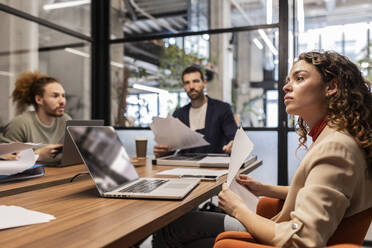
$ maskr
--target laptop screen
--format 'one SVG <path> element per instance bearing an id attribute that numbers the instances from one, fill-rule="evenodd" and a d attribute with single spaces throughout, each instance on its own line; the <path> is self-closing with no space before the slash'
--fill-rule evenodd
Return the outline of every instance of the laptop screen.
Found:
<path id="1" fill-rule="evenodd" d="M 101 194 L 107 192 L 111 191 L 124 184 L 130 182 L 139 178 L 134 166 L 131 163 L 128 155 L 121 143 L 113 127 L 107 126 L 86 127 L 78 126 L 69 126 L 67 129 L 90 173 L 97 187 Z"/>

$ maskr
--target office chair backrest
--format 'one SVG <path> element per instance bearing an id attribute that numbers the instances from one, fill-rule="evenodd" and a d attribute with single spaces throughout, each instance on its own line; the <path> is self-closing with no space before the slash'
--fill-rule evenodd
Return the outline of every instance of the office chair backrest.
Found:
<path id="1" fill-rule="evenodd" d="M 347 218 L 343 219 L 337 229 L 328 242 L 327 247 L 338 248 L 348 247 L 349 248 L 358 247 L 362 244 L 372 220 L 372 207 L 368 209 Z M 267 245 L 257 244 L 254 238 L 247 232 L 228 231 L 220 234 L 217 238 L 214 248 L 263 248 L 274 247 Z M 264 197 L 259 200 L 256 211 L 258 215 L 268 218 L 271 218 L 281 211 L 284 201 L 279 199 Z"/>
<path id="2" fill-rule="evenodd" d="M 361 212 L 347 218 L 343 219 L 338 227 L 335 232 L 329 240 L 327 245 L 332 245 L 341 243 L 345 243 L 362 244 L 371 223 L 372 219 L 372 207 Z"/>

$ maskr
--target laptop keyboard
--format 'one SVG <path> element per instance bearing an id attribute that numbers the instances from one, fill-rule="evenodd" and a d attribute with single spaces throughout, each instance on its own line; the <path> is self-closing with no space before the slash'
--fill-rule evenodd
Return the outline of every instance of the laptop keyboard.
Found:
<path id="1" fill-rule="evenodd" d="M 143 193 L 148 193 L 154 190 L 169 180 L 159 179 L 157 180 L 142 180 L 124 189 L 120 190 L 120 192 Z"/>

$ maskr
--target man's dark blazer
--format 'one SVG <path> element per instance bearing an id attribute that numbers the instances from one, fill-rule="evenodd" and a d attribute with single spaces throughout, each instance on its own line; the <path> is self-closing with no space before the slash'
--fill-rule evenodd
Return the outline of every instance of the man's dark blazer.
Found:
<path id="1" fill-rule="evenodd" d="M 208 97 L 208 102 L 205 121 L 205 128 L 196 131 L 204 135 L 204 139 L 211 144 L 208 146 L 194 148 L 182 150 L 182 152 L 203 153 L 223 153 L 222 147 L 232 140 L 233 140 L 236 132 L 237 128 L 230 105 L 221 101 L 212 98 Z M 176 110 L 172 115 L 177 118 L 189 127 L 189 114 L 191 102 L 183 107 Z"/>

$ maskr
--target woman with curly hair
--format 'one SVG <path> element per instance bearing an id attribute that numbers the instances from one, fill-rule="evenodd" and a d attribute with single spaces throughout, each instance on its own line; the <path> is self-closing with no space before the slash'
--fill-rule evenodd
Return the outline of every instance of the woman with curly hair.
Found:
<path id="1" fill-rule="evenodd" d="M 17 112 L 21 114 L 14 118 L 5 128 L 1 137 L 1 142 L 31 142 L 36 143 L 47 144 L 34 152 L 39 155 L 39 161 L 53 162 L 57 153 L 60 152 L 61 144 L 57 144 L 61 139 L 64 134 L 65 124 L 66 120 L 71 119 L 64 111 L 66 102 L 64 89 L 57 79 L 39 73 L 38 71 L 32 72 L 27 71 L 20 74 L 16 82 L 15 88 L 12 94 L 12 99 L 16 104 Z M 25 111 L 31 104 L 35 111 Z"/>
<path id="2" fill-rule="evenodd" d="M 367 209 L 372 206 L 370 191 L 372 187 L 372 114 L 372 98 L 369 82 L 365 80 L 357 66 L 345 57 L 333 52 L 310 52 L 301 54 L 293 66 L 283 89 L 286 93 L 284 99 L 287 114 L 299 115 L 298 126 L 300 146 L 305 144 L 307 135 L 311 136 L 313 141 L 294 176 L 290 186 L 278 186 L 263 184 L 245 175 L 240 175 L 236 180 L 257 196 L 263 196 L 279 198 L 285 201 L 280 213 L 271 219 L 267 219 L 250 211 L 239 197 L 224 185 L 219 195 L 219 206 L 227 214 L 192 212 L 187 214 L 154 235 L 154 244 L 164 247 L 212 247 L 216 236 L 221 232 L 230 230 L 247 231 L 260 243 L 282 247 L 324 247 L 342 220 Z M 189 225 L 197 221 L 198 225 Z"/>

